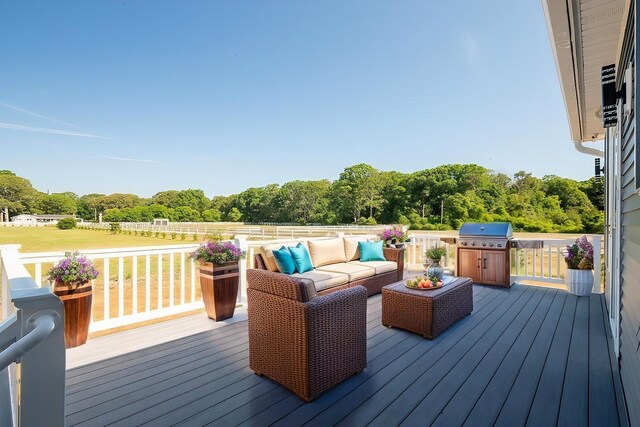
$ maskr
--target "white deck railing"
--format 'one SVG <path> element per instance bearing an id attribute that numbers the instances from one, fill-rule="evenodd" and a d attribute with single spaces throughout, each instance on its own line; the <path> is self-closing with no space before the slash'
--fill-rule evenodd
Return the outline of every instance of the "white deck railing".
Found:
<path id="1" fill-rule="evenodd" d="M 89 331 L 95 332 L 178 314 L 203 308 L 195 263 L 189 256 L 198 246 L 197 244 L 84 250 L 80 252 L 93 262 L 99 272 L 99 276 L 94 283 L 92 319 Z M 64 252 L 44 252 L 40 253 L 19 253 L 19 260 L 22 265 L 31 271 L 35 282 L 39 286 L 48 285 L 44 276 L 49 267 L 63 258 Z M 245 263 L 241 261 L 240 287 L 237 304 L 246 302 Z M 8 312 L 9 303 L 7 290 L 3 287 L 2 292 L 2 315 Z M 240 235 L 234 242 L 246 251 L 246 240 Z"/>

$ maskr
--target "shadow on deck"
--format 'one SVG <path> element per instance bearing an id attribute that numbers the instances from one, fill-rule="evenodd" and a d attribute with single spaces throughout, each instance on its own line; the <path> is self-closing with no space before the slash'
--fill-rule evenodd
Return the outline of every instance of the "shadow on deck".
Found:
<path id="1" fill-rule="evenodd" d="M 368 299 L 368 365 L 364 372 L 347 380 L 309 404 L 267 378 L 256 376 L 248 367 L 247 321 L 241 321 L 70 369 L 67 373 L 67 425 L 183 425 L 187 426 L 216 425 L 336 425 L 468 425 L 542 426 L 559 424 L 616 426 L 626 424 L 616 368 L 612 360 L 603 297 L 599 295 L 579 298 L 560 290 L 521 285 L 503 289 L 475 285 L 474 290 L 474 312 L 432 341 L 405 331 L 383 327 L 380 322 L 380 295 Z M 82 348 L 74 350 L 75 365 L 82 364 Z M 188 320 L 172 325 L 190 329 Z M 100 351 L 97 339 L 90 352 Z M 135 334 L 129 334 L 126 339 L 135 342 Z"/>

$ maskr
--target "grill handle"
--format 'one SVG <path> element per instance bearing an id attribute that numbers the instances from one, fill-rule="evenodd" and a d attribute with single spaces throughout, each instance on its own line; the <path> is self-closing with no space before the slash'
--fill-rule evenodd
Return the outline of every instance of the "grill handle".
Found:
<path id="1" fill-rule="evenodd" d="M 486 269 L 487 269 L 487 258 L 483 258 L 483 268 Z"/>

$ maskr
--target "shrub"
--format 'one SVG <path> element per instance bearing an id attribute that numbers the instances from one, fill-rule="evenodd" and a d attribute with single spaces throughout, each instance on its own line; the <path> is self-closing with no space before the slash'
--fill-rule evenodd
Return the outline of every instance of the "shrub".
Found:
<path id="1" fill-rule="evenodd" d="M 177 234 L 176 232 L 172 232 L 171 235 L 171 239 L 175 240 L 177 238 Z"/>
<path id="2" fill-rule="evenodd" d="M 154 233 L 154 237 L 158 238 L 160 234 L 161 233 L 157 231 L 155 232 Z"/>
<path id="3" fill-rule="evenodd" d="M 186 238 L 186 233 L 181 233 L 180 238 L 182 239 L 180 240 L 185 240 Z"/>
<path id="4" fill-rule="evenodd" d="M 161 238 L 164 239 L 166 239 L 167 235 L 167 234 L 166 232 L 162 232 L 161 234 Z"/>
<path id="5" fill-rule="evenodd" d="M 377 225 L 377 223 L 375 219 L 376 218 L 370 217 L 368 219 L 367 217 L 366 224 L 369 225 Z"/>
<path id="6" fill-rule="evenodd" d="M 60 220 L 59 220 L 57 224 L 57 228 L 62 230 L 71 229 L 75 228 L 77 224 L 76 220 L 73 218 L 64 218 Z"/>
<path id="7" fill-rule="evenodd" d="M 194 233 L 192 236 L 194 241 L 197 241 L 198 240 L 198 236 L 197 233 Z"/>
<path id="8" fill-rule="evenodd" d="M 114 234 L 118 233 L 121 231 L 121 227 L 120 223 L 116 222 L 112 222 L 108 225 L 110 225 L 110 231 Z"/>

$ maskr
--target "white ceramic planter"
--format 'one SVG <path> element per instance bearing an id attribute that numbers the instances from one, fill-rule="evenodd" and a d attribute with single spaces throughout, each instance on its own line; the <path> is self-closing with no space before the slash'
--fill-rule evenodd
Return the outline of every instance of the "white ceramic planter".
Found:
<path id="1" fill-rule="evenodd" d="M 564 281 L 569 293 L 580 296 L 587 296 L 592 292 L 594 279 L 593 270 L 585 270 L 567 269 Z"/>

